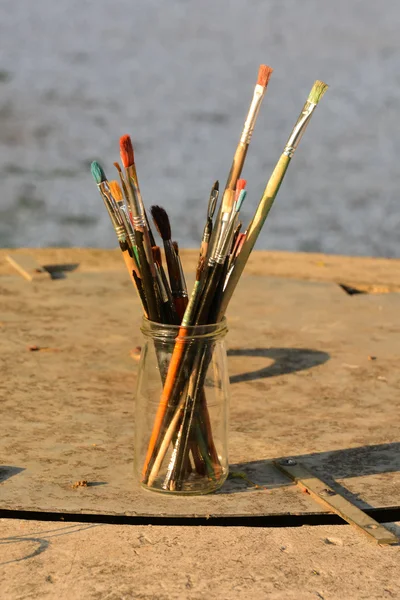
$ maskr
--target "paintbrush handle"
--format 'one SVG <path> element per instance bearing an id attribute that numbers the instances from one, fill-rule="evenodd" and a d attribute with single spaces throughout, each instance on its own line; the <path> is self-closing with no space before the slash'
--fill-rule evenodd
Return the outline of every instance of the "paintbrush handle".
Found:
<path id="1" fill-rule="evenodd" d="M 186 284 L 184 279 L 182 267 L 179 258 L 176 253 L 171 240 L 164 240 L 164 247 L 172 295 L 177 314 L 180 321 L 182 320 L 188 301 L 186 288 Z"/>
<path id="2" fill-rule="evenodd" d="M 218 317 L 219 321 L 225 313 L 228 304 L 247 262 L 249 256 L 256 242 L 258 236 L 262 228 L 272 206 L 291 160 L 287 155 L 282 154 L 267 184 L 255 214 L 248 228 L 246 238 L 228 281 L 223 297 Z"/>
<path id="3" fill-rule="evenodd" d="M 140 267 L 146 300 L 147 302 L 149 319 L 153 321 L 160 321 L 160 317 L 157 302 L 154 285 L 154 280 L 148 263 L 143 241 L 143 232 L 139 230 L 135 230 L 135 238 L 139 256 Z"/>
<path id="4" fill-rule="evenodd" d="M 128 249 L 123 250 L 121 246 L 122 254 L 123 258 L 131 279 L 137 292 L 143 308 L 145 316 L 148 317 L 147 308 L 147 303 L 142 296 L 142 292 L 140 280 L 137 276 L 136 267 L 135 262 L 130 254 Z"/>
<path id="5" fill-rule="evenodd" d="M 216 263 L 208 268 L 205 282 L 196 317 L 194 321 L 194 325 L 201 325 L 207 323 L 211 304 L 215 295 L 220 278 L 223 270 L 224 264 Z"/>

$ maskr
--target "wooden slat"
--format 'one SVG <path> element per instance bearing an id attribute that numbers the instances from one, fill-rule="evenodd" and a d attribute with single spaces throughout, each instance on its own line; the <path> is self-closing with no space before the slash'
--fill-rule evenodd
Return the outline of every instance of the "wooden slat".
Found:
<path id="1" fill-rule="evenodd" d="M 312 498 L 325 507 L 334 512 L 355 528 L 365 534 L 379 544 L 395 544 L 399 542 L 396 536 L 382 525 L 369 516 L 359 508 L 346 499 L 317 477 L 304 466 L 293 459 L 284 459 L 273 463 L 277 468 L 309 493 Z"/>
<path id="2" fill-rule="evenodd" d="M 29 281 L 44 279 L 46 280 L 51 278 L 50 273 L 43 268 L 30 254 L 25 254 L 16 253 L 12 254 L 7 254 L 6 257 L 7 261 L 19 272 L 19 274 Z"/>

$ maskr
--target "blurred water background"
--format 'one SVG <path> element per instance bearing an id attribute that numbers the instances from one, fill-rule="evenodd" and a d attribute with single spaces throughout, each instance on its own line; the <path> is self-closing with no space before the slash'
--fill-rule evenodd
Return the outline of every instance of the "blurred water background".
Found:
<path id="1" fill-rule="evenodd" d="M 275 70 L 260 114 L 243 175 L 249 181 L 244 221 L 252 214 L 268 178 L 315 79 L 323 79 L 331 86 L 318 108 L 296 154 L 257 247 L 264 248 L 399 257 L 400 60 L 399 48 L 400 6 L 397 0 L 247 0 L 169 0 L 92 0 L 0 0 L 0 245 L 4 247 L 29 246 L 115 246 L 115 236 L 90 173 L 90 162 L 97 158 L 103 165 L 109 178 L 115 178 L 113 160 L 119 160 L 118 137 L 126 132 L 132 135 L 142 191 L 146 205 L 160 203 L 169 210 L 175 237 L 182 247 L 198 247 L 210 187 L 217 177 L 224 184 L 251 96 L 259 64 L 265 62 Z"/>

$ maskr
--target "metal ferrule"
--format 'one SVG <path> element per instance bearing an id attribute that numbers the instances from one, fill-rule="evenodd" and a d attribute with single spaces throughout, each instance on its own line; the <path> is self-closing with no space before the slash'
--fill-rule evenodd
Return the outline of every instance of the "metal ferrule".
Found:
<path id="1" fill-rule="evenodd" d="M 254 130 L 255 124 L 261 104 L 266 88 L 258 84 L 255 86 L 255 90 L 248 114 L 244 126 L 240 140 L 240 143 L 245 144 L 249 144 Z"/>
<path id="2" fill-rule="evenodd" d="M 134 233 L 131 222 L 128 215 L 126 214 L 125 209 L 125 208 L 122 201 L 116 204 L 118 204 L 119 211 L 128 236 L 132 243 L 134 243 L 135 242 Z"/>
<path id="3" fill-rule="evenodd" d="M 124 226 L 119 226 L 115 228 L 115 232 L 119 241 L 124 242 L 126 241 L 126 234 Z"/>
<path id="4" fill-rule="evenodd" d="M 207 223 L 206 227 L 204 230 L 203 235 L 202 242 L 207 243 L 209 242 L 211 235 L 211 231 L 212 231 L 209 223 Z"/>
<path id="5" fill-rule="evenodd" d="M 132 215 L 132 219 L 134 226 L 135 230 L 136 229 L 144 230 L 146 227 L 146 223 L 145 219 L 143 215 L 138 215 L 136 216 Z"/>
<path id="6" fill-rule="evenodd" d="M 128 204 L 130 209 L 133 219 L 142 217 L 144 219 L 143 211 L 141 210 L 141 206 L 137 196 L 137 185 L 136 187 L 134 181 L 131 177 L 127 177 Z"/>
<path id="7" fill-rule="evenodd" d="M 283 154 L 291 158 L 292 158 L 302 137 L 314 110 L 317 105 L 307 101 L 290 136 L 284 149 Z"/>
<path id="8" fill-rule="evenodd" d="M 226 257 L 223 251 L 221 250 L 222 251 L 217 251 L 214 257 L 214 259 L 215 263 L 219 264 L 223 264 L 225 260 Z"/>

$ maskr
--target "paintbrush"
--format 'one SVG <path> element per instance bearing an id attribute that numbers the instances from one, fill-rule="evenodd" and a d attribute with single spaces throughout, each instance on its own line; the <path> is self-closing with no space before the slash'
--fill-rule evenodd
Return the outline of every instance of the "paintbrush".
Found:
<path id="1" fill-rule="evenodd" d="M 122 170 L 118 162 L 113 163 L 116 168 L 118 172 L 123 192 L 124 200 L 124 205 L 126 214 L 131 222 L 133 223 L 132 219 L 131 221 L 131 216 L 129 207 L 128 194 L 127 186 L 125 180 Z"/>
<path id="2" fill-rule="evenodd" d="M 188 299 L 187 291 L 182 269 L 179 258 L 176 252 L 171 239 L 171 229 L 168 215 L 163 207 L 157 206 L 152 206 L 150 210 L 155 226 L 163 241 L 172 295 L 174 300 L 175 306 L 180 321 L 184 314 Z"/>
<path id="3" fill-rule="evenodd" d="M 315 109 L 328 87 L 324 82 L 317 80 L 313 86 L 306 102 L 284 148 L 283 152 L 266 186 L 255 214 L 248 228 L 246 238 L 229 279 L 224 294 L 219 313 L 219 319 L 224 315 L 230 299 L 247 262 L 249 256 L 254 246 L 258 236 L 267 217 L 286 173 L 287 169 Z"/>
<path id="4" fill-rule="evenodd" d="M 213 185 L 211 189 L 207 210 L 207 217 L 205 226 L 203 232 L 200 249 L 199 263 L 203 260 L 205 261 L 208 254 L 209 243 L 211 236 L 213 228 L 213 218 L 217 203 L 219 195 L 219 181 L 217 180 Z"/>
<path id="5" fill-rule="evenodd" d="M 120 153 L 122 162 L 125 168 L 126 175 L 125 180 L 128 197 L 129 206 L 131 213 L 133 226 L 135 233 L 135 241 L 139 258 L 140 268 L 142 278 L 149 311 L 149 318 L 154 321 L 160 321 L 159 291 L 157 283 L 155 267 L 153 259 L 152 248 L 147 223 L 145 217 L 143 204 L 138 194 L 138 189 L 133 176 L 132 164 L 133 162 L 133 148 L 129 136 L 123 136 L 120 140 Z"/>
<path id="6" fill-rule="evenodd" d="M 129 184 L 133 184 L 133 192 L 140 206 L 140 210 L 146 223 L 150 244 L 150 246 L 156 246 L 155 241 L 149 222 L 141 194 L 137 174 L 136 166 L 134 156 L 134 151 L 132 142 L 130 136 L 127 134 L 120 138 L 120 156 L 125 169 L 127 187 L 128 189 Z"/>
<path id="7" fill-rule="evenodd" d="M 91 172 L 100 192 L 109 215 L 116 234 L 123 257 L 125 263 L 135 288 L 136 288 L 144 310 L 145 315 L 148 316 L 148 306 L 143 291 L 139 268 L 133 252 L 132 246 L 121 215 L 117 207 L 111 192 L 105 173 L 101 166 L 97 161 L 93 161 L 91 165 Z"/>
<path id="8" fill-rule="evenodd" d="M 113 198 L 118 208 L 125 227 L 127 233 L 131 242 L 132 248 L 135 248 L 135 238 L 134 233 L 133 226 L 128 213 L 127 214 L 126 206 L 124 202 L 124 197 L 120 186 L 117 181 L 113 180 L 109 182 L 109 187 Z"/>
<path id="9" fill-rule="evenodd" d="M 213 252 L 221 237 L 221 229 L 226 229 L 230 214 L 232 210 L 235 199 L 236 186 L 241 174 L 257 118 L 273 69 L 266 65 L 260 65 L 256 84 L 254 89 L 253 96 L 244 125 L 238 145 L 236 149 L 224 192 L 221 206 L 217 221 L 218 223 L 212 243 Z"/>
<path id="10" fill-rule="evenodd" d="M 180 280 L 181 284 L 181 289 L 183 289 L 186 291 L 186 295 L 184 299 L 184 308 L 185 310 L 188 302 L 187 292 L 187 288 L 184 274 L 181 260 L 180 258 L 179 245 L 177 241 L 172 241 L 172 245 L 175 251 L 178 263 Z"/>
<path id="11" fill-rule="evenodd" d="M 175 306 L 172 295 L 168 280 L 163 266 L 161 250 L 159 246 L 152 246 L 153 255 L 155 263 L 158 267 L 162 281 L 163 287 L 165 288 L 168 299 L 170 304 L 172 321 L 169 322 L 172 324 L 180 324 L 179 318 L 176 312 Z"/>
<path id="12" fill-rule="evenodd" d="M 236 219 L 246 195 L 246 190 L 241 190 L 238 199 L 235 203 L 226 228 L 224 237 L 222 238 L 215 251 L 208 261 L 207 275 L 200 301 L 194 324 L 199 325 L 210 322 L 210 316 L 216 313 L 216 306 L 222 302 L 220 281 L 225 277 L 228 268 L 229 256 L 232 246 L 232 241 L 236 224 Z M 210 309 L 213 304 L 213 310 Z"/>

